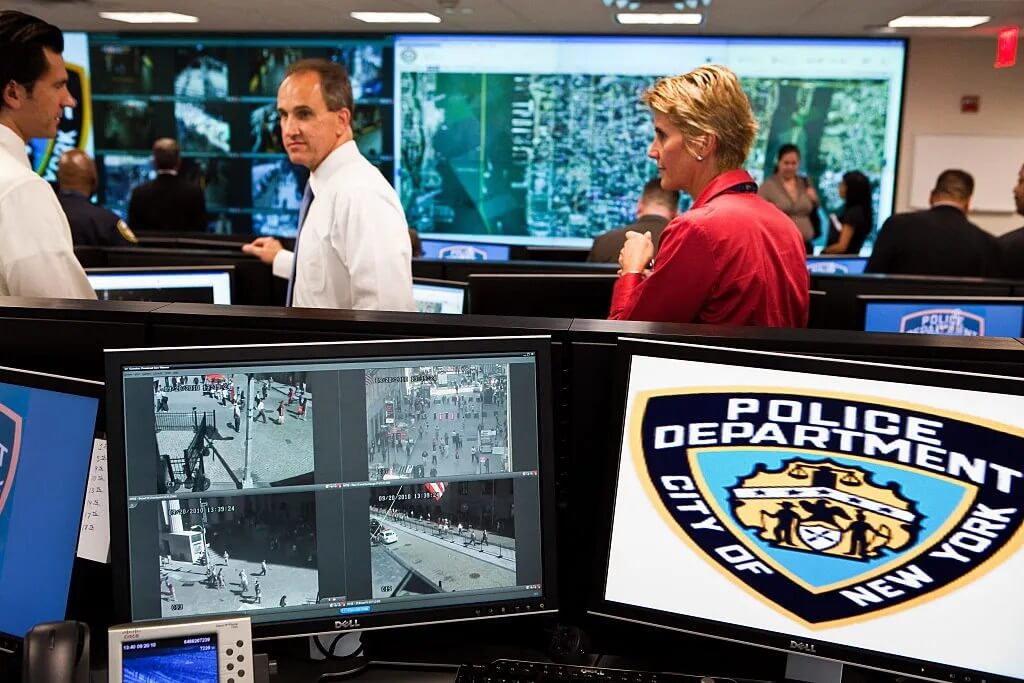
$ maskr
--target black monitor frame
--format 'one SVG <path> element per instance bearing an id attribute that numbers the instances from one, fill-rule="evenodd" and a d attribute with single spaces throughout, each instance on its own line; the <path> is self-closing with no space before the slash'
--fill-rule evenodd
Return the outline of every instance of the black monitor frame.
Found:
<path id="1" fill-rule="evenodd" d="M 102 435 L 105 420 L 104 409 L 104 384 L 97 381 L 8 367 L 0 365 L 0 383 L 12 384 L 29 388 L 97 399 L 96 423 L 93 430 L 94 434 Z M 0 653 L 17 651 L 24 634 L 10 634 L 0 631 Z M 77 507 L 80 511 L 84 507 L 88 486 L 88 476 L 82 483 L 81 498 L 77 503 Z M 69 575 L 68 591 L 70 596 L 72 579 Z M 77 543 L 72 553 L 77 554 Z M 65 607 L 65 617 L 69 610 Z"/>
<path id="2" fill-rule="evenodd" d="M 553 394 L 550 336 L 516 336 L 512 337 L 336 342 L 110 350 L 106 351 L 108 451 L 111 534 L 111 564 L 113 580 L 113 617 L 118 622 L 132 622 L 130 590 L 127 489 L 122 371 L 125 366 L 143 366 L 187 364 L 197 367 L 252 362 L 285 363 L 382 358 L 434 358 L 447 355 L 530 353 L 536 357 L 538 450 L 540 478 L 543 596 L 531 599 L 493 600 L 483 603 L 358 615 L 357 619 L 314 618 L 269 624 L 253 623 L 254 637 L 259 640 L 295 637 L 357 629 L 365 630 L 453 621 L 547 614 L 558 611 L 558 598 L 555 531 L 556 527 Z"/>
<path id="3" fill-rule="evenodd" d="M 866 294 L 857 296 L 860 312 L 861 328 L 866 327 L 867 308 L 870 303 L 898 303 L 917 304 L 936 303 L 978 305 L 993 305 L 1004 304 L 1024 306 L 1024 297 L 987 296 L 925 295 L 880 295 Z M 1024 335 L 1024 329 L 1018 331 L 1018 335 Z"/>
<path id="4" fill-rule="evenodd" d="M 463 308 L 462 313 L 466 313 L 469 309 L 468 292 L 468 284 L 463 282 L 423 277 L 413 277 L 413 285 L 422 285 L 461 290 L 463 294 Z"/>
<path id="5" fill-rule="evenodd" d="M 831 673 L 845 664 L 937 681 L 1008 683 L 1019 679 L 839 644 L 687 615 L 676 614 L 608 601 L 604 595 L 610 556 L 612 527 L 620 461 L 631 358 L 636 355 L 833 376 L 837 376 L 1017 395 L 1024 395 L 1024 379 L 849 360 L 833 360 L 810 356 L 628 338 L 619 338 L 612 387 L 614 413 L 610 418 L 616 427 L 611 438 L 600 490 L 595 492 L 594 549 L 592 580 L 587 598 L 587 614 L 593 617 L 649 626 L 788 653 L 792 662 L 822 665 Z"/>
<path id="6" fill-rule="evenodd" d="M 613 273 L 536 272 L 532 273 L 470 273 L 468 279 L 469 313 L 489 315 L 524 315 L 554 317 L 606 319 L 611 306 L 614 286 L 619 276 Z"/>
<path id="7" fill-rule="evenodd" d="M 196 273 L 227 273 L 229 280 L 229 295 L 233 303 L 235 299 L 235 265 L 226 265 L 206 266 L 198 265 L 196 266 L 165 266 L 143 267 L 107 267 L 85 268 L 86 274 L 109 275 L 138 275 L 149 274 L 158 275 L 163 274 Z M 172 301 L 167 303 L 176 303 Z"/>

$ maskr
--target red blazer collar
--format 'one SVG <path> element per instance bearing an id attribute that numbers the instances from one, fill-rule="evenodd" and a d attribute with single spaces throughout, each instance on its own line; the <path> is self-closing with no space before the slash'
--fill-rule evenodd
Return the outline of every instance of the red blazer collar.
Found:
<path id="1" fill-rule="evenodd" d="M 692 205 L 691 209 L 699 208 L 710 202 L 711 200 L 738 185 L 749 183 L 755 183 L 752 177 L 745 169 L 736 169 L 721 173 L 710 182 Z"/>

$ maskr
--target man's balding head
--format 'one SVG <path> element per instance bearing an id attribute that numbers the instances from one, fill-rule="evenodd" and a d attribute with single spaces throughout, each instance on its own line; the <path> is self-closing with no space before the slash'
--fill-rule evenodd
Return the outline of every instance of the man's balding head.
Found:
<path id="1" fill-rule="evenodd" d="M 638 217 L 644 215 L 659 215 L 671 220 L 678 214 L 680 194 L 679 190 L 666 190 L 662 188 L 660 178 L 655 177 L 646 183 L 637 207 Z"/>
<path id="2" fill-rule="evenodd" d="M 176 170 L 180 167 L 181 158 L 180 145 L 172 138 L 160 138 L 154 142 L 152 149 L 154 166 L 158 171 L 163 170 Z"/>
<path id="3" fill-rule="evenodd" d="M 72 149 L 63 153 L 58 162 L 57 179 L 60 190 L 77 192 L 87 197 L 91 196 L 96 191 L 98 180 L 95 163 L 85 152 L 79 149 Z"/>
<path id="4" fill-rule="evenodd" d="M 974 188 L 974 178 L 964 170 L 951 169 L 942 172 L 936 181 L 936 185 L 931 194 L 930 203 L 934 205 L 938 203 L 953 204 L 959 207 L 966 213 L 969 208 Z"/>

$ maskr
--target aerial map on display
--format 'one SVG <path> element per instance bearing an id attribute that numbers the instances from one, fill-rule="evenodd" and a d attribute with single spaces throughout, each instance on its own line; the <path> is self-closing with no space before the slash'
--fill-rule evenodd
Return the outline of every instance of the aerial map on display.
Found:
<path id="1" fill-rule="evenodd" d="M 649 108 L 638 99 L 659 75 L 501 72 L 504 67 L 457 71 L 457 64 L 421 69 L 422 55 L 413 47 L 401 47 L 395 49 L 399 66 L 399 188 L 410 224 L 423 233 L 454 233 L 535 238 L 589 238 L 633 221 L 640 189 L 657 171 L 647 154 L 654 133 Z M 758 181 L 773 171 L 775 150 L 783 143 L 794 142 L 803 150 L 803 169 L 817 184 L 826 211 L 839 211 L 838 185 L 844 172 L 859 169 L 880 187 L 886 165 L 893 162 L 889 147 L 892 130 L 892 80 L 878 74 L 857 78 L 746 75 L 737 67 L 761 128 L 746 166 Z M 876 190 L 876 216 L 880 196 Z"/>

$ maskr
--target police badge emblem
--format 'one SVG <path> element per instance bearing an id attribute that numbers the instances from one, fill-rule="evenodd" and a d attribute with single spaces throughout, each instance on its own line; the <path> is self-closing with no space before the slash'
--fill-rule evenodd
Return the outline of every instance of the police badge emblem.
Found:
<path id="1" fill-rule="evenodd" d="M 0 513 L 2 513 L 6 502 L 13 486 L 21 443 L 22 425 L 22 417 L 4 404 L 0 404 Z"/>
<path id="2" fill-rule="evenodd" d="M 957 308 L 935 308 L 926 310 L 921 310 L 902 316 L 900 320 L 899 331 L 904 333 L 921 334 L 933 334 L 955 336 L 985 336 L 985 317 Z"/>
<path id="3" fill-rule="evenodd" d="M 870 618 L 934 598 L 970 582 L 999 564 L 1022 544 L 1020 455 L 1024 454 L 1024 433 L 1011 427 L 879 398 L 787 389 L 709 387 L 639 394 L 631 435 L 637 471 L 646 473 L 647 492 L 668 523 L 695 552 L 764 603 L 814 629 Z"/>

